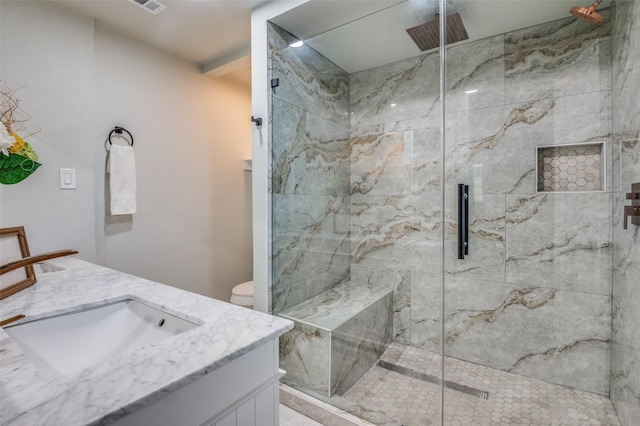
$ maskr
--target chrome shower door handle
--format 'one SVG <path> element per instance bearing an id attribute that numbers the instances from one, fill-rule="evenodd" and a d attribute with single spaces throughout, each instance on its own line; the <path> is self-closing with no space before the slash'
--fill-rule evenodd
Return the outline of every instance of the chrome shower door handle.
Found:
<path id="1" fill-rule="evenodd" d="M 468 214 L 469 208 L 469 185 L 459 184 L 458 187 L 458 259 L 464 259 L 469 252 Z"/>

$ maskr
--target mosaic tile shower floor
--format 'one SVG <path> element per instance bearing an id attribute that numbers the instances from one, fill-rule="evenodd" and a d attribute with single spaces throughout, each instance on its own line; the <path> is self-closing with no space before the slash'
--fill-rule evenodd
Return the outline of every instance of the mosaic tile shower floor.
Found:
<path id="1" fill-rule="evenodd" d="M 486 367 L 448 357 L 446 367 L 446 380 L 489 392 L 488 400 L 447 389 L 445 396 L 445 425 L 452 426 L 538 425 L 543 426 L 584 426 L 589 425 L 620 426 L 611 402 L 604 397 Z M 377 424 L 412 426 L 437 425 L 439 393 L 437 386 L 375 365 L 339 399 L 358 403 L 351 410 L 357 407 L 358 415 Z M 380 359 L 431 375 L 439 376 L 439 355 L 396 343 L 390 345 Z"/>

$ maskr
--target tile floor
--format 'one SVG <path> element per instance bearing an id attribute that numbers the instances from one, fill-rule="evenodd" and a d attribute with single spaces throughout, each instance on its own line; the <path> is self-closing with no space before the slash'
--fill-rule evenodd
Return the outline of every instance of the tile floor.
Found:
<path id="1" fill-rule="evenodd" d="M 484 399 L 447 389 L 445 395 L 445 425 L 450 426 L 489 426 L 526 425 L 549 426 L 583 426 L 587 425 L 620 426 L 613 408 L 608 398 L 597 395 L 517 375 L 448 357 L 446 364 L 446 380 L 488 392 L 490 398 Z M 383 425 L 421 426 L 438 424 L 439 408 L 439 386 L 385 369 L 375 365 L 350 389 L 341 397 L 334 397 L 336 402 L 347 401 L 357 405 L 357 414 L 373 423 Z M 408 346 L 393 343 L 382 356 L 382 360 L 439 377 L 439 355 Z"/>

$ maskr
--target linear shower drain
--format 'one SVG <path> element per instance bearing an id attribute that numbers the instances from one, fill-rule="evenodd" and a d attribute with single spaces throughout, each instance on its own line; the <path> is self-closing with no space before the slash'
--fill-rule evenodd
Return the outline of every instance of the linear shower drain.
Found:
<path id="1" fill-rule="evenodd" d="M 437 385 L 440 385 L 440 380 L 437 376 L 430 375 L 408 368 L 381 360 L 379 360 L 377 365 L 388 370 L 396 372 L 403 375 L 427 382 Z M 453 382 L 445 380 L 445 387 L 449 389 L 467 394 L 478 398 L 485 399 L 489 399 L 489 393 L 485 391 L 480 390 Z"/>

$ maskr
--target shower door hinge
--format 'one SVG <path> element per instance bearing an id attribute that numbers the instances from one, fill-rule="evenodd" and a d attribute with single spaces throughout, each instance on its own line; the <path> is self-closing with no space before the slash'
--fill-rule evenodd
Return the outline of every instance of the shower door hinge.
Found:
<path id="1" fill-rule="evenodd" d="M 271 88 L 275 88 L 279 86 L 279 78 L 273 78 L 275 79 L 271 79 Z"/>

